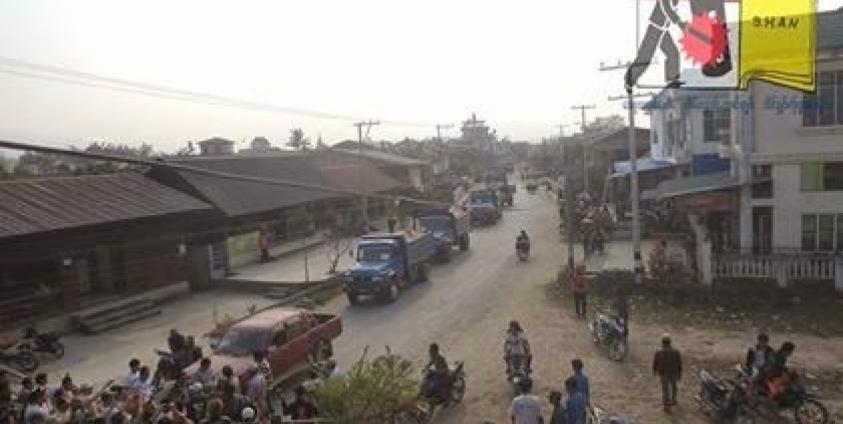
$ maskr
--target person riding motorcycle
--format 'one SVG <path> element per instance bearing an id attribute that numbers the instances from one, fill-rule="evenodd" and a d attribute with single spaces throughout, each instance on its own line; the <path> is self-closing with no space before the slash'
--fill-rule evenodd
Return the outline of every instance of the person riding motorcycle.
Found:
<path id="1" fill-rule="evenodd" d="M 448 392 L 450 388 L 451 373 L 446 359 L 441 354 L 438 344 L 432 343 L 429 347 L 429 361 L 425 367 L 426 374 L 422 388 L 422 392 L 425 397 L 435 397 L 444 402 L 449 399 Z"/>
<path id="2" fill-rule="evenodd" d="M 516 238 L 516 252 L 524 249 L 528 254 L 530 249 L 530 240 L 527 234 L 526 230 L 522 230 Z"/>
<path id="3" fill-rule="evenodd" d="M 512 366 L 513 364 L 513 358 L 519 357 L 524 361 L 523 363 L 528 373 L 531 368 L 531 357 L 530 347 L 524 331 L 516 320 L 511 320 L 507 331 L 504 344 L 504 357 L 507 369 L 507 374 L 511 374 L 515 371 Z"/>

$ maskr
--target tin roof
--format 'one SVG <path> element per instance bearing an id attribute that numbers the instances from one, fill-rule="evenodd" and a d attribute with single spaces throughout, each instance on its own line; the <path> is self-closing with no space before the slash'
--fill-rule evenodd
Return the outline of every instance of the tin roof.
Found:
<path id="1" fill-rule="evenodd" d="M 258 182 L 238 180 L 195 173 L 190 171 L 172 170 L 205 199 L 216 206 L 228 216 L 238 216 L 264 212 L 337 196 L 333 193 Z M 308 156 L 296 155 L 233 156 L 210 156 L 198 158 L 169 158 L 169 162 L 179 163 L 199 168 L 247 176 L 269 178 L 329 187 L 334 187 L 331 181 L 324 177 L 311 162 Z M 168 169 L 159 169 L 150 171 L 151 176 L 165 182 Z"/>
<path id="2" fill-rule="evenodd" d="M 348 155 L 355 155 L 362 154 L 365 158 L 379 162 L 392 165 L 405 166 L 422 166 L 427 164 L 427 162 L 420 160 L 369 148 L 363 149 L 359 152 L 352 149 L 333 148 L 328 150 Z"/>
<path id="3" fill-rule="evenodd" d="M 401 182 L 390 177 L 373 166 L 368 166 L 348 165 L 346 166 L 337 166 L 320 168 L 320 172 L 333 184 L 343 189 L 371 194 L 388 191 L 394 189 L 400 188 L 404 186 Z"/>
<path id="4" fill-rule="evenodd" d="M 160 184 L 140 174 L 132 172 L 116 174 L 18 180 L 0 182 L 0 237 L 5 237 L 142 218 L 209 209 L 210 205 L 186 194 Z"/>

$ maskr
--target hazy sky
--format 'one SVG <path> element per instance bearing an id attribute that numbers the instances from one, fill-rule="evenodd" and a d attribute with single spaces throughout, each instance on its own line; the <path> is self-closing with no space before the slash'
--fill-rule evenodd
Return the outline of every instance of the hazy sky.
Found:
<path id="1" fill-rule="evenodd" d="M 388 0 L 325 1 L 315 0 L 232 1 L 0 0 L 0 56 L 138 81 L 287 106 L 383 120 L 416 122 L 418 126 L 381 125 L 372 130 L 372 138 L 426 137 L 435 134 L 434 123 L 459 123 L 473 111 L 514 140 L 537 140 L 555 131 L 559 123 L 572 124 L 565 131 L 571 133 L 580 116 L 569 107 L 580 102 L 599 105 L 590 115 L 623 113 L 619 103 L 607 101 L 607 96 L 622 94 L 622 72 L 597 72 L 600 63 L 631 59 L 634 52 L 635 3 L 631 0 L 578 1 L 574 0 L 428 0 L 422 1 Z M 301 127 L 314 139 L 319 132 L 329 142 L 357 136 L 350 121 L 337 121 L 194 103 L 30 79 L 0 73 L 0 137 L 59 144 L 104 140 L 132 143 L 150 142 L 161 150 L 173 150 L 185 142 L 217 135 L 241 141 L 260 134 L 279 144 L 286 140 L 290 127 Z M 843 6 L 843 0 L 819 0 L 821 10 Z M 445 134 L 458 135 L 456 127 Z"/>

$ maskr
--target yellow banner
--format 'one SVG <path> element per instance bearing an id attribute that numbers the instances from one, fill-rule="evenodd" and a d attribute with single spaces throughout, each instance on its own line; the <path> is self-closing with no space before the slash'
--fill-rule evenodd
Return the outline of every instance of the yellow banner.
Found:
<path id="1" fill-rule="evenodd" d="M 805 91 L 814 91 L 816 87 L 815 74 L 816 20 L 816 5 L 814 0 L 741 0 L 739 61 L 739 88 L 746 89 L 751 79 L 761 80 Z"/>

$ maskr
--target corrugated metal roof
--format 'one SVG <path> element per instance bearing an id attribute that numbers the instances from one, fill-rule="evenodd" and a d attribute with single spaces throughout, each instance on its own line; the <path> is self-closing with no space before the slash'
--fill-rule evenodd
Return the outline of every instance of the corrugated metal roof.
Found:
<path id="1" fill-rule="evenodd" d="M 368 149 L 364 149 L 360 152 L 356 151 L 358 150 L 334 148 L 329 150 L 331 151 L 338 152 L 350 155 L 356 155 L 360 154 L 369 159 L 390 164 L 404 166 L 419 166 L 426 165 L 427 162 L 420 160 L 378 150 Z"/>
<path id="2" fill-rule="evenodd" d="M 823 12 L 817 14 L 817 47 L 821 49 L 843 46 L 843 7 L 834 10 Z"/>
<path id="3" fill-rule="evenodd" d="M 400 181 L 396 180 L 381 172 L 377 168 L 370 166 L 363 166 L 361 173 L 361 168 L 356 165 L 349 165 L 347 166 L 340 166 L 319 168 L 321 173 L 336 186 L 348 190 L 363 191 L 367 194 L 372 194 L 387 191 L 405 186 Z"/>
<path id="4" fill-rule="evenodd" d="M 156 182 L 138 173 L 122 173 L 118 174 L 20 180 L 0 183 L 0 237 L 5 237 L 142 218 L 207 209 L 212 207 L 200 200 Z"/>
<path id="5" fill-rule="evenodd" d="M 682 195 L 734 187 L 739 185 L 737 178 L 732 176 L 728 172 L 694 176 L 662 181 L 655 189 L 649 190 L 644 197 L 645 200 L 657 198 L 662 199 Z"/>
<path id="6" fill-rule="evenodd" d="M 337 196 L 333 193 L 247 181 L 204 175 L 188 171 L 176 171 L 182 178 L 206 199 L 223 211 L 227 216 L 237 216 L 264 212 Z M 246 156 L 235 156 L 217 157 L 210 156 L 199 159 L 181 158 L 169 159 L 169 161 L 205 169 L 249 176 L 278 179 L 329 187 L 336 187 L 331 180 L 322 175 L 312 162 L 309 156 L 296 155 Z"/>

